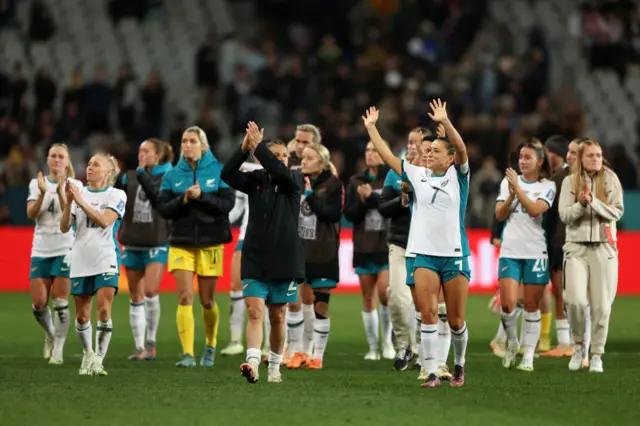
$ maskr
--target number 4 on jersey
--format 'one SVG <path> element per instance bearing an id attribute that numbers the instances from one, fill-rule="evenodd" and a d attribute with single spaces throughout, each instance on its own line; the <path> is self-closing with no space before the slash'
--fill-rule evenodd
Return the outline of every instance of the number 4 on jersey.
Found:
<path id="1" fill-rule="evenodd" d="M 53 215 L 55 215 L 55 205 L 54 200 L 52 200 L 47 209 L 47 213 L 48 212 Z"/>

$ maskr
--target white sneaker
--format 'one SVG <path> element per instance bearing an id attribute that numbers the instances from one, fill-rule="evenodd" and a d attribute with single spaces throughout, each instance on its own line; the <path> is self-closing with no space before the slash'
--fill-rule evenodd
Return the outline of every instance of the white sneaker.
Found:
<path id="1" fill-rule="evenodd" d="M 92 358 L 91 367 L 91 375 L 96 376 L 107 376 L 108 374 L 104 368 L 103 363 L 103 357 L 102 357 L 98 355 L 94 354 Z"/>
<path id="2" fill-rule="evenodd" d="M 420 371 L 419 375 L 417 379 L 421 381 L 425 381 L 428 377 L 428 371 L 426 367 L 422 367 Z"/>
<path id="3" fill-rule="evenodd" d="M 518 345 L 517 341 L 513 342 L 509 342 L 503 358 L 502 359 L 502 363 L 503 367 L 509 369 L 515 366 L 518 349 Z"/>
<path id="4" fill-rule="evenodd" d="M 592 355 L 590 363 L 589 372 L 602 373 L 604 372 L 602 359 L 600 355 L 594 355 L 596 354 Z"/>
<path id="5" fill-rule="evenodd" d="M 259 362 L 253 360 L 249 361 L 251 362 L 244 363 L 240 366 L 240 370 L 242 375 L 246 378 L 248 382 L 254 384 L 259 381 Z"/>
<path id="6" fill-rule="evenodd" d="M 221 355 L 228 356 L 234 356 L 242 354 L 244 352 L 244 348 L 242 344 L 238 342 L 231 342 L 228 346 L 221 350 Z"/>
<path id="7" fill-rule="evenodd" d="M 573 353 L 568 366 L 570 371 L 579 371 L 583 368 L 584 348 L 584 344 L 574 344 L 574 348 Z"/>
<path id="8" fill-rule="evenodd" d="M 92 351 L 88 351 L 84 353 L 82 360 L 81 366 L 79 370 L 79 375 L 91 375 L 91 371 L 92 359 L 94 355 Z"/>
<path id="9" fill-rule="evenodd" d="M 54 346 L 54 340 L 49 338 L 49 336 L 46 336 L 43 351 L 43 358 L 46 359 L 50 359 L 52 355 L 52 353 Z"/>
<path id="10" fill-rule="evenodd" d="M 60 350 L 56 350 L 54 349 L 51 356 L 49 360 L 49 364 L 52 365 L 62 365 L 63 363 L 63 356 L 61 351 Z"/>
<path id="11" fill-rule="evenodd" d="M 388 343 L 383 345 L 382 358 L 389 360 L 395 359 L 396 356 L 396 352 L 392 344 L 390 342 Z"/>
<path id="12" fill-rule="evenodd" d="M 380 353 L 375 349 L 370 349 L 364 357 L 364 360 L 380 360 Z"/>
<path id="13" fill-rule="evenodd" d="M 268 375 L 267 382 L 272 383 L 281 383 L 282 381 L 282 376 L 279 370 L 276 370 L 268 369 Z"/>
<path id="14" fill-rule="evenodd" d="M 448 368 L 447 364 L 440 364 L 438 367 L 438 375 L 441 381 L 442 380 L 447 381 L 451 379 L 452 375 Z"/>

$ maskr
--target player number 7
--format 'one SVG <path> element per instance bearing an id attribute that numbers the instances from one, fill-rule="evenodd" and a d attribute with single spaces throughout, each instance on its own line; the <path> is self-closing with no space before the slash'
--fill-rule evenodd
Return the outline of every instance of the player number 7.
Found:
<path id="1" fill-rule="evenodd" d="M 460 271 L 462 271 L 463 267 L 463 261 L 461 260 L 457 260 L 453 263 L 457 266 L 458 266 Z"/>

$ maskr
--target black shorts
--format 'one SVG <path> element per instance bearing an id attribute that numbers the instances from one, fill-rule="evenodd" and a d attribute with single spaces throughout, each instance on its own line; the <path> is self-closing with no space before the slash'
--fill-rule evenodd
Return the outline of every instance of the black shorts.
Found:
<path id="1" fill-rule="evenodd" d="M 563 260 L 564 256 L 562 247 L 554 248 L 556 247 L 548 247 L 549 259 L 549 266 L 551 271 L 563 271 Z"/>

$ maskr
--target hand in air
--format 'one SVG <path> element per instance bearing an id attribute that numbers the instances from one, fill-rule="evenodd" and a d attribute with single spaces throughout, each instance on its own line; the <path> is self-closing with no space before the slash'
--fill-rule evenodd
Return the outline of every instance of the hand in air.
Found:
<path id="1" fill-rule="evenodd" d="M 436 130 L 436 134 L 438 138 L 445 138 L 446 136 L 446 132 L 443 124 L 439 123 Z M 446 107 L 446 102 L 445 105 Z M 445 113 L 446 115 L 446 110 Z"/>
<path id="2" fill-rule="evenodd" d="M 46 181 L 41 171 L 40 170 L 37 174 L 37 184 L 39 191 L 40 189 L 41 194 L 45 194 L 47 190 Z"/>
<path id="3" fill-rule="evenodd" d="M 243 152 L 247 152 L 253 149 L 253 148 L 248 135 L 248 128 L 246 133 L 241 145 L 241 148 Z"/>
<path id="4" fill-rule="evenodd" d="M 251 146 L 254 150 L 263 139 L 264 129 L 259 129 L 256 123 L 251 121 L 248 124 L 246 136 L 247 136 L 248 142 Z"/>
<path id="5" fill-rule="evenodd" d="M 447 120 L 448 116 L 446 110 L 446 102 L 442 103 L 442 101 L 438 98 L 429 103 L 432 111 L 432 113 L 427 112 L 428 116 L 433 120 L 437 122 L 441 122 Z"/>
<path id="6" fill-rule="evenodd" d="M 379 112 L 376 108 L 372 106 L 365 112 L 365 116 L 362 116 L 362 117 L 365 127 L 370 127 L 375 125 L 379 117 Z"/>

